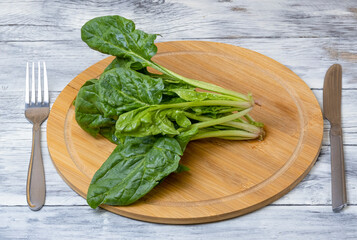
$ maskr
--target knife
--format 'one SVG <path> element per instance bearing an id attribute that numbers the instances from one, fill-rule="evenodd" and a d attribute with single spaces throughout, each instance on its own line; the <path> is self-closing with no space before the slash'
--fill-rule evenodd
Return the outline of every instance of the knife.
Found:
<path id="1" fill-rule="evenodd" d="M 345 175 L 342 132 L 341 123 L 341 105 L 342 83 L 342 67 L 338 64 L 333 64 L 328 70 L 325 75 L 323 91 L 323 110 L 325 118 L 329 121 L 331 126 L 330 131 L 331 160 L 331 182 L 332 204 L 332 208 L 334 212 L 340 212 L 347 204 L 346 190 Z"/>

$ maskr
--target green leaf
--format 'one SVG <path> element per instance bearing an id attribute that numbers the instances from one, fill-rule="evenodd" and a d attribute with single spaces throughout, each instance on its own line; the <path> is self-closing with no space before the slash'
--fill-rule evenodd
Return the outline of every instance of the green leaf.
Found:
<path id="1" fill-rule="evenodd" d="M 99 134 L 103 136 L 113 143 L 118 144 L 116 145 L 121 144 L 120 141 L 121 140 L 117 138 L 115 134 L 115 127 L 114 125 L 111 127 L 102 127 L 99 132 Z"/>
<path id="2" fill-rule="evenodd" d="M 75 118 L 80 127 L 89 133 L 93 136 L 96 136 L 99 132 L 101 128 L 110 128 L 115 125 L 115 120 L 110 118 L 104 117 L 101 111 L 100 101 L 98 96 L 96 84 L 98 80 L 93 79 L 88 81 L 82 86 L 77 95 L 75 102 Z"/>
<path id="3" fill-rule="evenodd" d="M 135 28 L 134 22 L 123 17 L 115 15 L 116 16 L 108 16 L 98 17 L 91 20 L 84 24 L 81 30 L 81 36 L 83 41 L 87 43 L 89 47 L 100 52 L 112 55 L 125 59 L 129 58 L 133 62 L 131 66 L 136 69 L 140 69 L 150 66 L 168 76 L 172 79 L 182 81 L 196 87 L 210 91 L 216 92 L 252 103 L 253 105 L 252 99 L 248 96 L 229 90 L 223 88 L 210 83 L 187 78 L 171 71 L 160 65 L 150 60 L 157 52 L 157 48 L 154 43 L 157 36 L 156 34 L 149 34 Z"/>
<path id="4" fill-rule="evenodd" d="M 131 59 L 126 58 L 122 58 L 116 57 L 106 68 L 104 71 L 105 72 L 111 70 L 115 68 L 131 68 L 132 63 Z"/>
<path id="5" fill-rule="evenodd" d="M 238 109 L 235 108 L 222 106 L 205 106 L 203 107 L 193 107 L 189 109 L 193 110 L 191 111 L 198 115 L 203 115 L 208 117 L 217 118 L 227 115 L 226 111 L 230 111 L 227 113 L 230 113 Z"/>
<path id="6" fill-rule="evenodd" d="M 111 70 L 115 68 L 128 68 L 153 77 L 160 77 L 164 75 L 152 74 L 151 74 L 148 72 L 146 66 L 144 69 L 143 66 L 140 64 L 127 57 L 126 58 L 118 57 L 117 57 L 113 59 L 113 60 L 107 67 L 104 71 L 105 72 Z"/>
<path id="7" fill-rule="evenodd" d="M 171 89 L 169 90 L 177 94 L 180 98 L 185 100 L 188 101 L 195 101 L 214 100 L 236 100 L 236 99 L 229 96 L 222 95 L 213 93 L 205 92 L 199 92 L 192 88 L 178 88 L 174 89 Z"/>
<path id="8" fill-rule="evenodd" d="M 186 126 L 186 127 L 190 125 L 190 121 L 187 118 L 182 111 L 177 110 L 173 109 L 163 109 L 165 110 L 156 109 L 154 105 L 154 107 L 147 107 L 141 108 L 128 112 L 121 115 L 116 123 L 116 136 L 120 138 L 120 137 L 125 136 L 142 137 L 152 135 L 156 135 L 160 134 L 167 135 L 178 135 L 179 133 L 172 121 L 176 119 L 180 125 Z"/>
<path id="9" fill-rule="evenodd" d="M 122 145 L 118 145 L 110 156 L 95 174 L 88 189 L 87 198 L 88 203 L 93 209 L 101 204 L 118 205 L 127 205 L 132 203 L 139 199 L 147 193 L 161 181 L 162 179 L 178 169 L 180 157 L 183 152 L 178 141 L 176 139 L 168 137 L 155 137 L 152 136 L 143 138 L 134 138 L 128 137 Z"/>
<path id="10" fill-rule="evenodd" d="M 98 93 L 100 97 L 99 100 L 105 117 L 118 118 L 118 116 L 125 112 L 145 106 L 160 103 L 162 98 L 162 92 L 164 88 L 163 80 L 160 78 L 153 78 L 128 68 L 122 67 L 116 67 L 103 73 L 98 82 Z"/>
<path id="11" fill-rule="evenodd" d="M 191 170 L 188 168 L 190 167 L 184 166 L 186 165 L 179 164 L 178 168 L 175 170 L 175 173 L 179 173 Z"/>
<path id="12" fill-rule="evenodd" d="M 191 124 L 191 123 L 190 119 L 186 116 L 184 111 L 176 109 L 171 109 L 169 110 L 165 110 L 168 112 L 167 114 L 169 118 L 170 119 L 176 122 L 176 123 L 179 127 L 186 128 L 190 126 Z"/>
<path id="13" fill-rule="evenodd" d="M 179 143 L 181 147 L 182 151 L 185 151 L 186 147 L 189 142 L 194 136 L 198 134 L 199 131 L 197 127 L 190 127 L 192 128 L 188 128 L 186 131 L 182 131 L 179 135 L 175 137 L 176 139 Z"/>
<path id="14" fill-rule="evenodd" d="M 141 64 L 140 68 L 145 67 L 150 65 L 150 59 L 157 53 L 157 48 L 154 43 L 157 36 L 156 34 L 148 34 L 140 30 L 136 30 L 134 22 L 123 17 L 119 16 L 105 16 L 95 18 L 85 23 L 81 30 L 81 37 L 83 41 L 87 43 L 89 47 L 100 52 L 123 58 L 129 58 L 134 62 Z"/>
<path id="15" fill-rule="evenodd" d="M 162 78 L 153 78 L 128 68 L 124 65 L 119 65 L 105 71 L 98 80 L 95 79 L 87 81 L 81 88 L 78 93 L 75 102 L 75 115 L 77 123 L 87 132 L 94 136 L 101 132 L 101 128 L 106 128 L 104 136 L 113 141 L 114 135 L 107 134 L 108 130 L 114 126 L 116 121 L 121 114 L 141 107 L 160 103 L 162 99 L 162 93 L 164 88 L 164 84 Z M 117 60 L 115 64 L 120 62 Z"/>

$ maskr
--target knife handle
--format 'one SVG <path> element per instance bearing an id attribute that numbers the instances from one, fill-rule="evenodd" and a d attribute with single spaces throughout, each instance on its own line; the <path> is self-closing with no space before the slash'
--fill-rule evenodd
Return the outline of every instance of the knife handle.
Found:
<path id="1" fill-rule="evenodd" d="M 331 171 L 332 203 L 332 207 L 334 212 L 338 212 L 344 208 L 347 204 L 346 188 L 345 177 L 344 156 L 343 149 L 343 145 L 342 130 L 341 125 L 337 124 L 331 124 L 330 134 L 331 156 Z"/>

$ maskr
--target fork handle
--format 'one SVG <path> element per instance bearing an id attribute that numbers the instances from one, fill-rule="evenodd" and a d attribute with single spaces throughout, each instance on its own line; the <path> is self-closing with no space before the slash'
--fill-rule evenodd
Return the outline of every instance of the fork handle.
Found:
<path id="1" fill-rule="evenodd" d="M 27 194 L 27 201 L 30 209 L 36 211 L 41 209 L 45 202 L 45 191 L 46 193 L 45 178 L 43 161 L 42 157 L 40 140 L 41 136 L 40 128 L 40 124 L 34 124 L 33 129 L 32 148 L 31 155 L 28 172 L 26 192 Z"/>

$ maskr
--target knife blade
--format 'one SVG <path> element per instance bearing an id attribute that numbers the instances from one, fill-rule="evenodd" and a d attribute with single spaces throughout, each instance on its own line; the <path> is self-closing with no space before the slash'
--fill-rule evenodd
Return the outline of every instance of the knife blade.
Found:
<path id="1" fill-rule="evenodd" d="M 331 163 L 331 182 L 332 204 L 332 208 L 334 212 L 340 212 L 347 204 L 345 174 L 342 131 L 341 124 L 341 107 L 342 85 L 342 67 L 338 64 L 333 64 L 328 70 L 325 75 L 323 91 L 323 110 L 325 118 L 329 121 L 331 126 L 330 131 Z"/>

